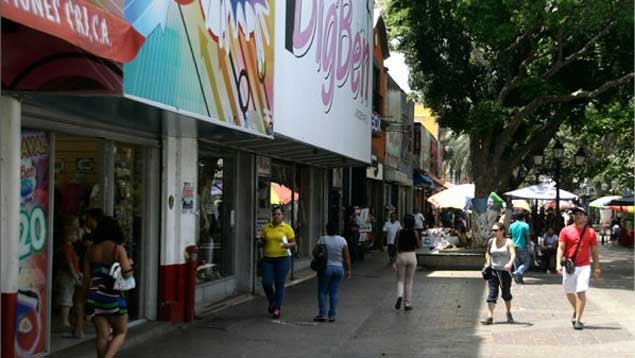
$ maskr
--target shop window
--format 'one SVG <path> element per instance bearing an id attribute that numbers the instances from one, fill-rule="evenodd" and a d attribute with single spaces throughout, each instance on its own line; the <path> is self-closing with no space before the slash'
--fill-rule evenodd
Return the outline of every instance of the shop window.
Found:
<path id="1" fill-rule="evenodd" d="M 227 154 L 206 154 L 202 151 L 199 163 L 199 211 L 198 236 L 199 260 L 197 270 L 197 283 L 204 283 L 220 279 L 234 274 L 234 249 L 233 220 L 235 207 L 234 200 L 234 188 L 236 168 L 235 158 Z"/>
<path id="2" fill-rule="evenodd" d="M 143 147 L 118 143 L 113 146 L 114 158 L 114 169 L 113 216 L 118 222 L 124 234 L 125 245 L 129 257 L 133 259 L 136 267 L 142 267 L 142 257 L 141 253 L 143 233 L 142 233 L 144 214 L 145 185 L 144 176 L 144 159 L 145 151 Z M 133 320 L 139 318 L 141 301 L 138 288 L 127 292 L 129 318 Z"/>

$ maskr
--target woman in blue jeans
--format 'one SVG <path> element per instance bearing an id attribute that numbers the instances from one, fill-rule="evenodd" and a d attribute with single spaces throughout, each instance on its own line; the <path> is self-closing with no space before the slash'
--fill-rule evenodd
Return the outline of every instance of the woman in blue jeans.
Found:
<path id="1" fill-rule="evenodd" d="M 343 237 L 336 235 L 337 224 L 333 222 L 329 222 L 326 227 L 327 235 L 320 238 L 316 246 L 322 244 L 326 245 L 328 258 L 326 268 L 322 271 L 318 272 L 318 297 L 319 313 L 313 320 L 317 322 L 325 322 L 327 319 L 327 296 L 329 297 L 328 322 L 335 322 L 336 312 L 336 308 L 339 298 L 339 286 L 346 270 L 347 278 L 351 279 L 351 261 L 346 241 Z"/>
<path id="2" fill-rule="evenodd" d="M 286 277 L 290 268 L 290 264 L 291 248 L 296 247 L 294 230 L 290 226 L 284 222 L 284 213 L 282 208 L 278 206 L 274 206 L 272 213 L 272 221 L 263 228 L 260 239 L 263 246 L 262 273 L 262 285 L 268 299 L 268 312 L 273 315 L 273 319 L 279 319 L 281 314 L 281 309 L 283 301 Z"/>

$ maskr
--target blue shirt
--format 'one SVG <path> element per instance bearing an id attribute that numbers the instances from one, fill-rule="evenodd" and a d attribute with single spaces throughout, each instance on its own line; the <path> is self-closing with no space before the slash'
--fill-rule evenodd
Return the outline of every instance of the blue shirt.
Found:
<path id="1" fill-rule="evenodd" d="M 530 231 L 529 225 L 525 221 L 518 220 L 512 224 L 509 228 L 510 235 L 512 239 L 514 246 L 518 248 L 526 248 L 527 246 L 526 237 Z"/>

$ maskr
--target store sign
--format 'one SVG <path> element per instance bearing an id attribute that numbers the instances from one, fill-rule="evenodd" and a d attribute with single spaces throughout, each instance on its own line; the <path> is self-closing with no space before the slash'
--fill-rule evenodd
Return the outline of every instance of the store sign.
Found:
<path id="1" fill-rule="evenodd" d="M 257 172 L 259 176 L 265 176 L 267 177 L 271 175 L 271 158 L 263 156 L 258 156 L 258 165 Z"/>
<path id="2" fill-rule="evenodd" d="M 118 62 L 127 62 L 133 60 L 145 39 L 126 21 L 112 12 L 108 11 L 88 0 L 0 0 L 2 16 L 24 25 L 65 40 L 83 49 L 100 57 Z"/>
<path id="3" fill-rule="evenodd" d="M 44 352 L 46 348 L 47 335 L 48 285 L 48 269 L 49 265 L 48 244 L 49 178 L 50 143 L 48 134 L 44 132 L 23 130 L 21 137 L 20 226 L 18 242 L 19 258 L 18 289 L 15 334 L 15 347 L 17 356 L 27 356 L 36 355 Z"/>
<path id="4" fill-rule="evenodd" d="M 370 162 L 372 108 L 371 63 L 372 49 L 372 18 L 373 2 L 369 0 L 288 0 L 276 13 L 276 21 L 275 74 L 275 108 L 285 109 L 276 113 L 274 131 L 294 139 L 313 145 L 368 163 Z"/>
<path id="5" fill-rule="evenodd" d="M 374 112 L 371 118 L 372 122 L 371 123 L 371 131 L 373 136 L 379 136 L 381 133 L 381 117 L 378 113 Z"/>
<path id="6" fill-rule="evenodd" d="M 125 10 L 125 16 L 147 39 L 142 50 L 135 59 L 124 67 L 124 92 L 128 96 L 170 107 L 177 112 L 192 115 L 231 127 L 237 127 L 263 136 L 272 135 L 274 86 L 274 15 L 285 8 L 282 4 L 279 9 L 274 5 L 284 3 L 271 0 L 248 1 L 244 0 L 131 0 Z"/>

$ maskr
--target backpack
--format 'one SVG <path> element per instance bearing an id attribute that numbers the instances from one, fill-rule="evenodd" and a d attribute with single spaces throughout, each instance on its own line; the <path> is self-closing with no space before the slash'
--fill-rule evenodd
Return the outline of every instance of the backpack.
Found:
<path id="1" fill-rule="evenodd" d="M 324 237 L 318 241 L 313 251 L 313 258 L 310 264 L 310 268 L 316 272 L 320 272 L 324 270 L 327 266 L 328 254 L 326 243 L 324 241 Z"/>

